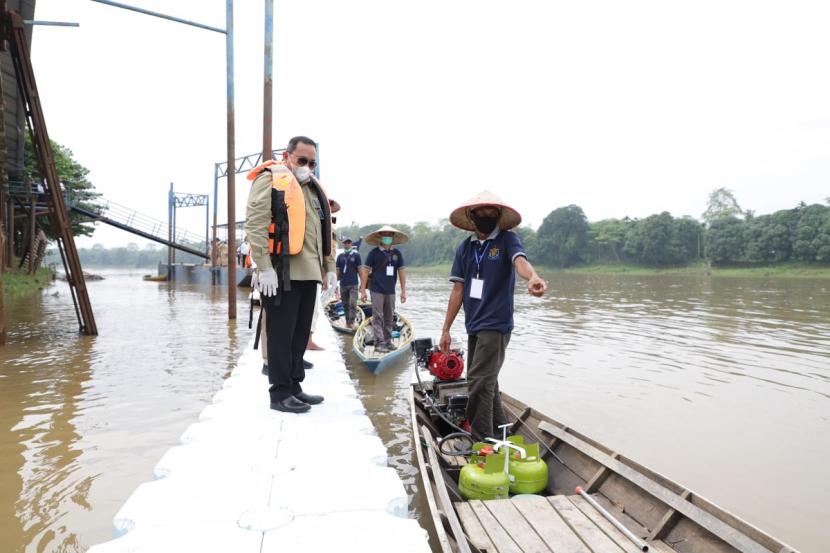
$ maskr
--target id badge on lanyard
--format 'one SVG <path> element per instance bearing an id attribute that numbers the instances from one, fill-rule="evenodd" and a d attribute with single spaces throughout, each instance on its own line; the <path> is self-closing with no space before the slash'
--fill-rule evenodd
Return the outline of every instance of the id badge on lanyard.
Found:
<path id="1" fill-rule="evenodd" d="M 392 264 L 392 256 L 395 254 L 387 253 L 385 255 L 387 261 L 386 272 L 386 276 L 390 277 L 394 277 L 394 267 Z"/>
<path id="2" fill-rule="evenodd" d="M 476 263 L 476 274 L 475 278 L 471 279 L 471 283 L 469 295 L 470 299 L 482 299 L 483 294 L 484 280 L 480 278 L 480 265 L 487 250 L 487 244 L 490 240 L 485 240 L 482 245 L 481 249 L 474 248 L 474 255 Z"/>

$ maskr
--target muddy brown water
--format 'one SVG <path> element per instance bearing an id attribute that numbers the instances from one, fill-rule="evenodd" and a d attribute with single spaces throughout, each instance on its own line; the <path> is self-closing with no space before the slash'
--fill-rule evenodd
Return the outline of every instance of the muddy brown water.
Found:
<path id="1" fill-rule="evenodd" d="M 540 301 L 517 293 L 516 327 L 501 377 L 502 389 L 562 422 L 686 486 L 807 553 L 825 551 L 830 539 L 830 480 L 825 469 L 830 453 L 830 281 L 799 279 L 583 276 L 550 274 L 551 293 Z M 58 283 L 38 297 L 7 301 L 9 338 L 0 355 L 0 552 L 85 551 L 90 545 L 112 538 L 112 516 L 139 484 L 152 478 L 152 468 L 220 388 L 250 338 L 241 292 L 239 323 L 227 324 L 224 288 L 142 282 L 138 273 L 105 271 L 106 280 L 89 284 L 100 336 L 79 338 L 66 284 Z M 349 338 L 339 338 L 348 366 L 381 438 L 413 498 L 411 514 L 428 524 L 413 455 L 406 396 L 411 360 L 405 359 L 374 377 L 351 355 Z M 449 286 L 444 274 L 418 273 L 410 276 L 409 302 L 399 308 L 411 319 L 419 337 L 439 335 Z M 460 320 L 453 333 L 464 334 Z"/>

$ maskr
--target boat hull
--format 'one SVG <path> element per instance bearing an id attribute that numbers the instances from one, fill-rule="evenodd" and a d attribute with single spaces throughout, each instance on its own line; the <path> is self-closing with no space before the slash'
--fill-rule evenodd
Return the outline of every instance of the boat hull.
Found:
<path id="1" fill-rule="evenodd" d="M 353 351 L 361 362 L 365 364 L 372 373 L 378 374 L 393 364 L 397 360 L 410 353 L 410 346 L 414 333 L 411 323 L 403 316 L 395 312 L 395 319 L 401 323 L 400 336 L 397 340 L 396 349 L 382 355 L 378 355 L 371 346 L 366 345 L 367 338 L 371 333 L 371 316 L 367 317 L 356 330 L 353 342 Z"/>
<path id="2" fill-rule="evenodd" d="M 458 492 L 458 476 L 467 458 L 440 453 L 436 440 L 441 433 L 418 384 L 414 384 L 410 391 L 412 425 L 419 471 L 442 553 L 514 550 L 566 550 L 583 551 L 583 545 L 593 539 L 601 550 L 638 551 L 638 547 L 611 523 L 582 495 L 575 492 L 578 486 L 654 552 L 661 553 L 798 553 L 794 549 L 671 480 L 619 454 L 503 393 L 502 400 L 509 419 L 515 421 L 512 433 L 524 436 L 526 441 L 539 443 L 542 457 L 549 465 L 547 488 L 538 496 L 523 495 L 491 501 L 466 501 Z"/>

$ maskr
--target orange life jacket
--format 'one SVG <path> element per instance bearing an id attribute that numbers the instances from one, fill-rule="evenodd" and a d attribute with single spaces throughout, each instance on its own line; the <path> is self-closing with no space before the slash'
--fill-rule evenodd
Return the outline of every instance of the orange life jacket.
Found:
<path id="1" fill-rule="evenodd" d="M 305 199 L 301 186 L 289 168 L 281 161 L 270 160 L 251 170 L 247 176 L 247 180 L 254 181 L 266 168 L 272 173 L 272 188 L 283 193 L 288 217 L 288 255 L 296 255 L 302 252 L 305 235 L 306 218 Z M 327 196 L 322 186 L 317 181 L 318 195 L 324 215 L 322 227 L 324 249 L 323 256 L 333 255 L 334 249 L 333 240 L 325 238 L 332 232 L 331 214 Z M 272 221 L 268 228 L 269 242 L 269 251 L 271 255 L 280 255 L 282 244 L 278 239 L 274 221 L 276 214 L 272 212 Z"/>

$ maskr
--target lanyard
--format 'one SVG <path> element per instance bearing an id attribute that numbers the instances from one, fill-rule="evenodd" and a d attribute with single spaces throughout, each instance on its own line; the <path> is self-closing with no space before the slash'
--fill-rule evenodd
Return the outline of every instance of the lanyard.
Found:
<path id="1" fill-rule="evenodd" d="M 482 243 L 482 247 L 479 249 L 474 246 L 474 251 L 473 251 L 476 263 L 476 278 L 480 278 L 480 266 L 481 262 L 484 258 L 487 248 L 487 243 L 489 242 L 489 238 Z"/>

